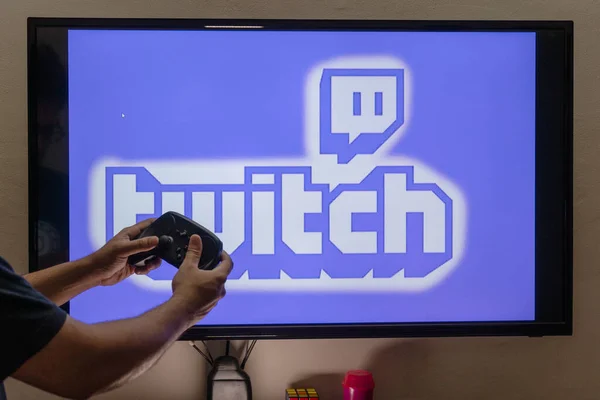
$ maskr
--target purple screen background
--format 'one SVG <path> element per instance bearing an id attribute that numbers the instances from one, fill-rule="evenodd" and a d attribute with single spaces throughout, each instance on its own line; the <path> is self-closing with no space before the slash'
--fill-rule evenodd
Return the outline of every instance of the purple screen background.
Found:
<path id="1" fill-rule="evenodd" d="M 410 126 L 391 154 L 406 155 L 444 173 L 465 195 L 468 212 L 466 247 L 462 261 L 446 280 L 426 292 L 369 294 L 263 293 L 230 293 L 201 324 L 219 325 L 277 323 L 363 323 L 533 320 L 535 316 L 534 198 L 535 194 L 535 33 L 303 32 L 182 32 L 96 31 L 74 30 L 69 33 L 70 248 L 72 260 L 87 255 L 93 250 L 88 234 L 89 173 L 94 161 L 107 156 L 129 159 L 176 160 L 180 158 L 293 157 L 304 154 L 304 87 L 306 75 L 312 66 L 336 56 L 382 54 L 398 57 L 411 67 L 412 89 Z M 71 302 L 71 315 L 88 323 L 135 316 L 167 300 L 168 294 L 146 292 L 126 280 L 117 286 L 91 289 Z M 223 124 L 218 107 L 225 99 L 236 113 Z"/>

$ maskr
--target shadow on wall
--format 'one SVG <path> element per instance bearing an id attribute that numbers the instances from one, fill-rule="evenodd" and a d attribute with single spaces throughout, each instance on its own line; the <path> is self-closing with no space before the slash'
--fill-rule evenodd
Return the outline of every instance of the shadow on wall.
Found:
<path id="1" fill-rule="evenodd" d="M 561 361 L 566 353 L 564 347 L 569 339 L 491 338 L 451 338 L 447 339 L 420 339 L 395 341 L 380 348 L 362 365 L 351 366 L 347 369 L 365 369 L 372 372 L 376 383 L 375 400 L 462 400 L 466 399 L 511 400 L 548 398 L 557 398 L 556 387 L 568 389 L 568 378 L 559 372 L 566 367 Z M 343 394 L 342 383 L 345 372 L 322 375 L 307 376 L 294 382 L 292 387 L 315 387 L 322 399 L 333 400 L 342 399 Z M 540 379 L 552 379 L 552 385 L 539 386 Z M 546 351 L 547 357 L 534 357 Z"/>
<path id="2" fill-rule="evenodd" d="M 341 384 L 344 376 L 343 372 L 338 374 L 329 374 L 308 376 L 291 384 L 290 387 L 297 388 L 315 388 L 319 394 L 320 398 L 324 400 L 329 399 L 333 400 L 342 398 L 342 388 Z"/>
<path id="3" fill-rule="evenodd" d="M 364 369 L 372 372 L 376 383 L 375 396 L 377 400 L 392 400 L 417 399 L 414 395 L 418 392 L 417 388 L 429 382 L 431 378 L 427 375 L 427 366 L 429 362 L 430 342 L 423 340 L 393 342 L 392 345 L 381 348 L 363 365 L 357 366 L 350 366 L 349 369 Z M 308 376 L 293 383 L 292 387 L 314 387 L 322 399 L 333 400 L 342 399 L 343 393 L 342 383 L 346 371 L 340 373 L 332 374 Z"/>

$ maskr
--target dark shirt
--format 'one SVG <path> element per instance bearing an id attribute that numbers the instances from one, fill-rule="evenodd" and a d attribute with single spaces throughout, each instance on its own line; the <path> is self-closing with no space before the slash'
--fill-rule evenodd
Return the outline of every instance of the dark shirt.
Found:
<path id="1" fill-rule="evenodd" d="M 5 260 L 0 257 L 0 400 L 6 399 L 2 382 L 13 373 L 29 359 L 43 349 L 59 331 L 62 327 L 66 319 L 66 312 L 57 306 L 37 291 L 23 278 L 15 273 Z"/>

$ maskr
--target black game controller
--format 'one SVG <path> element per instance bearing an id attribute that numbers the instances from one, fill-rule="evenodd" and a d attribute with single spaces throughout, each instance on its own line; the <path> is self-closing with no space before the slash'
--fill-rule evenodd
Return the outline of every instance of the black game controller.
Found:
<path id="1" fill-rule="evenodd" d="M 204 270 L 211 270 L 219 264 L 223 245 L 221 241 L 214 233 L 190 219 L 178 213 L 171 211 L 164 214 L 157 219 L 134 239 L 152 236 L 159 236 L 159 244 L 152 250 L 132 255 L 128 259 L 128 264 L 135 266 L 143 266 L 146 262 L 156 258 L 160 258 L 177 268 L 180 267 L 185 258 L 189 241 L 192 235 L 197 234 L 202 238 L 203 248 L 198 267 Z"/>

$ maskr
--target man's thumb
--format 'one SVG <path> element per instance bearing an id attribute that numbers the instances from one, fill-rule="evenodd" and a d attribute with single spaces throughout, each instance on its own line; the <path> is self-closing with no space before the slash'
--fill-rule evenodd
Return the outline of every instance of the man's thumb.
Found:
<path id="1" fill-rule="evenodd" d="M 199 263 L 202 252 L 203 246 L 200 236 L 196 235 L 192 235 L 189 242 L 187 252 L 185 259 L 184 264 L 189 264 L 190 266 L 197 267 Z"/>

